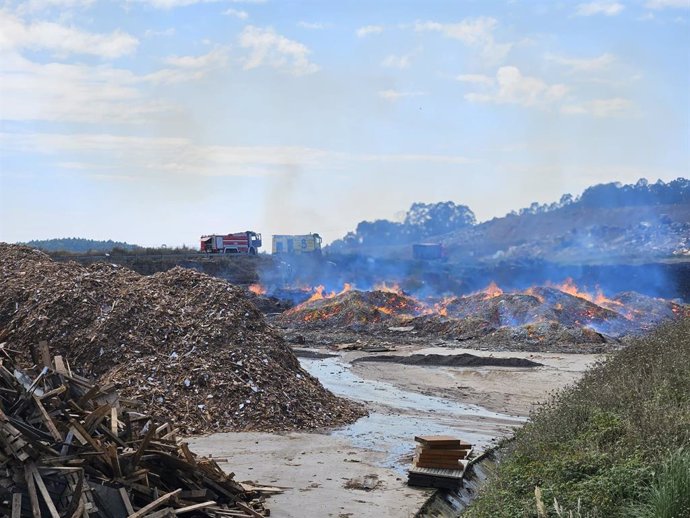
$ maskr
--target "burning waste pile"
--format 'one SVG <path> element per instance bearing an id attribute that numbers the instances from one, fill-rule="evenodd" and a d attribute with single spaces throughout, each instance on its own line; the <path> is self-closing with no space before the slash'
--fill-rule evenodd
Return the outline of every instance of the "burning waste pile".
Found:
<path id="1" fill-rule="evenodd" d="M 648 330 L 662 321 L 690 315 L 690 306 L 627 291 L 607 299 L 602 293 L 590 294 L 579 290 L 570 279 L 561 285 L 533 287 L 519 292 L 505 292 L 493 283 L 480 292 L 464 296 L 422 301 L 391 288 L 360 291 L 348 287 L 340 293 L 325 294 L 320 286 L 309 300 L 282 313 L 276 321 L 281 327 L 299 330 L 315 330 L 329 328 L 385 334 L 397 331 L 413 331 L 419 335 L 465 340 L 476 339 L 499 343 L 552 344 L 599 344 L 609 342 L 626 335 Z"/>
<path id="2" fill-rule="evenodd" d="M 176 422 L 181 432 L 186 434 L 238 430 L 281 430 L 312 429 L 352 422 L 364 413 L 359 406 L 336 397 L 299 366 L 298 361 L 280 336 L 266 323 L 262 314 L 246 300 L 243 290 L 225 282 L 191 270 L 177 268 L 150 276 L 142 276 L 125 268 L 102 263 L 84 267 L 72 262 L 58 264 L 42 253 L 24 246 L 0 244 L 0 342 L 8 342 L 26 364 L 30 364 L 29 346 L 47 339 L 52 349 L 70 362 L 72 371 L 118 388 L 123 397 L 144 401 L 143 410 Z"/>

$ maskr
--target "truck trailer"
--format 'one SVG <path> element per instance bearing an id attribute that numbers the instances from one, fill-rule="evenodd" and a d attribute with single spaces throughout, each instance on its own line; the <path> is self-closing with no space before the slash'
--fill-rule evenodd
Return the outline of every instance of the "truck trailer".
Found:
<path id="1" fill-rule="evenodd" d="M 321 254 L 322 237 L 315 233 L 303 235 L 273 235 L 272 242 L 272 252 L 274 255 L 289 254 L 310 254 L 317 255 Z"/>
<path id="2" fill-rule="evenodd" d="M 262 244 L 261 234 L 251 231 L 247 231 L 222 235 L 205 235 L 201 237 L 200 246 L 200 251 L 204 253 L 215 254 L 240 254 L 255 255 L 258 253 L 258 249 Z"/>

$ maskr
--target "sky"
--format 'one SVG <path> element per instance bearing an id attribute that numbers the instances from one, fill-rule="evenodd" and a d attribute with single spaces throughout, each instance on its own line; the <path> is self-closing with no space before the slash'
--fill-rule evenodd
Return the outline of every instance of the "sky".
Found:
<path id="1" fill-rule="evenodd" d="M 398 219 L 413 202 L 453 201 L 471 207 L 480 222 L 538 202 L 555 202 L 565 193 L 580 194 L 587 186 L 606 182 L 688 178 L 690 170 L 690 0 L 583 1 L 467 1 L 125 0 L 6 0 L 0 4 L 0 241 L 12 242 L 61 237 L 111 239 L 150 246 L 198 245 L 199 235 L 250 230 L 269 234 L 319 232 L 327 242 L 343 236 L 363 220 Z"/>

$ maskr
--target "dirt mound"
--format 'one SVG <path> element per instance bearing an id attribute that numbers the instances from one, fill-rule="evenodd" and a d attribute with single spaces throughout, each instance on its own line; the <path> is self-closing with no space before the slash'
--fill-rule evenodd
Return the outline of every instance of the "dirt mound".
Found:
<path id="1" fill-rule="evenodd" d="M 150 276 L 142 276 L 119 266 L 100 264 L 84 267 L 74 263 L 55 263 L 46 254 L 21 246 L 0 244 L 0 338 L 26 354 L 30 343 L 48 339 L 53 351 L 67 357 L 76 371 L 116 385 L 124 396 L 145 400 L 146 410 L 177 422 L 184 434 L 228 430 L 269 430 L 312 429 L 349 422 L 363 414 L 360 408 L 331 394 L 314 378 L 300 368 L 298 361 L 282 339 L 265 321 L 261 313 L 247 301 L 242 289 L 192 270 L 177 268 Z"/>
<path id="2" fill-rule="evenodd" d="M 392 363 L 408 365 L 425 366 L 473 367 L 484 366 L 523 367 L 533 367 L 542 366 L 542 364 L 523 358 L 503 358 L 479 356 L 466 353 L 442 355 L 438 354 L 415 354 L 408 356 L 386 355 L 360 357 L 352 361 L 352 363 L 363 362 L 373 362 Z"/>
<path id="3" fill-rule="evenodd" d="M 372 325 L 390 322 L 395 322 L 404 315 L 413 315 L 419 313 L 422 309 L 422 305 L 414 299 L 397 293 L 385 291 L 366 291 L 352 290 L 333 297 L 316 299 L 305 302 L 285 312 L 276 321 L 282 324 L 298 323 L 302 327 L 314 329 L 335 326 L 359 329 Z"/>

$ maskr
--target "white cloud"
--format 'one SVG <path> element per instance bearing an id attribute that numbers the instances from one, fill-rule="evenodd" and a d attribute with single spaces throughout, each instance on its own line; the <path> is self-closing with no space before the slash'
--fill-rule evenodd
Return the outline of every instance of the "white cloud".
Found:
<path id="1" fill-rule="evenodd" d="M 471 102 L 487 102 L 499 104 L 516 104 L 527 107 L 543 105 L 562 99 L 567 92 L 567 87 L 562 84 L 548 84 L 539 78 L 524 76 L 516 66 L 505 66 L 499 68 L 496 74 L 496 87 L 488 92 L 472 92 L 465 95 L 466 99 Z"/>
<path id="2" fill-rule="evenodd" d="M 459 155 L 417 154 L 353 154 L 300 146 L 253 146 L 207 145 L 198 144 L 187 138 L 129 136 L 95 133 L 58 134 L 54 133 L 0 133 L 0 149 L 24 152 L 38 153 L 56 158 L 56 165 L 66 169 L 90 173 L 94 176 L 105 178 L 130 180 L 158 173 L 174 173 L 192 176 L 262 176 L 282 173 L 286 168 L 296 165 L 316 167 L 336 167 L 343 164 L 369 162 L 396 163 L 407 162 L 459 164 L 467 164 L 475 161 Z M 125 179 L 122 171 L 128 171 Z"/>
<path id="3" fill-rule="evenodd" d="M 576 58 L 568 57 L 552 54 L 548 54 L 544 57 L 550 61 L 570 68 L 572 72 L 590 72 L 604 70 L 614 63 L 615 57 L 611 54 L 606 53 L 594 58 Z"/>
<path id="4" fill-rule="evenodd" d="M 382 33 L 384 31 L 384 27 L 379 25 L 368 25 L 359 28 L 356 32 L 357 37 L 361 38 L 365 37 L 369 35 L 378 34 Z"/>
<path id="5" fill-rule="evenodd" d="M 496 43 L 493 33 L 498 23 L 496 19 L 489 17 L 468 18 L 458 23 L 442 23 L 431 21 L 421 22 L 419 21 L 415 23 L 414 30 L 418 32 L 429 31 L 438 32 L 449 38 L 460 40 L 467 45 L 479 48 L 483 57 L 488 61 L 493 62 L 501 62 L 511 50 L 513 43 Z"/>
<path id="6" fill-rule="evenodd" d="M 176 31 L 174 27 L 169 27 L 169 28 L 162 30 L 147 29 L 144 34 L 145 37 L 170 36 L 175 35 Z"/>
<path id="7" fill-rule="evenodd" d="M 95 3 L 95 0 L 29 0 L 21 3 L 17 8 L 17 12 L 22 13 L 33 13 L 53 9 L 58 9 L 63 10 L 79 8 L 85 8 L 89 7 Z"/>
<path id="8" fill-rule="evenodd" d="M 392 54 L 385 57 L 381 64 L 386 67 L 391 68 L 405 69 L 409 67 L 413 54 L 400 55 L 394 55 Z"/>
<path id="9" fill-rule="evenodd" d="M 0 80 L 2 94 L 0 98 L 0 120 L 33 120 L 83 122 L 143 123 L 158 115 L 176 110 L 175 106 L 168 102 L 161 100 L 159 91 L 155 95 L 148 91 L 149 86 L 199 80 L 211 71 L 227 64 L 227 51 L 221 47 L 201 56 L 174 56 L 167 59 L 168 67 L 143 75 L 137 75 L 128 70 L 104 65 L 92 66 L 81 64 L 35 63 L 14 53 L 4 53 L 0 58 Z"/>
<path id="10" fill-rule="evenodd" d="M 0 50 L 19 50 L 23 49 L 42 50 L 47 50 L 57 55 L 74 53 L 94 55 L 105 58 L 113 58 L 132 53 L 137 47 L 139 42 L 135 37 L 118 30 L 108 34 L 89 33 L 75 28 L 61 25 L 56 23 L 43 21 L 27 23 L 15 16 L 4 11 L 0 11 Z"/>
<path id="11" fill-rule="evenodd" d="M 322 30 L 326 28 L 331 26 L 331 24 L 323 23 L 319 22 L 315 22 L 299 21 L 297 24 L 299 27 L 311 30 Z"/>
<path id="12" fill-rule="evenodd" d="M 0 60 L 0 82 L 2 89 L 0 100 L 0 120 L 33 120 L 89 122 L 143 122 L 154 113 L 159 113 L 170 108 L 160 101 L 148 100 L 137 87 L 137 83 L 142 80 L 129 71 L 106 66 L 92 67 L 84 65 L 72 65 L 55 63 L 37 64 L 15 54 L 4 54 Z"/>
<path id="13" fill-rule="evenodd" d="M 589 16 L 601 14 L 608 16 L 614 16 L 623 11 L 625 5 L 615 2 L 596 1 L 592 2 L 579 4 L 577 7 L 576 14 L 580 16 Z"/>
<path id="14" fill-rule="evenodd" d="M 238 4 L 262 4 L 266 2 L 266 0 L 127 0 L 127 2 L 135 3 L 144 3 L 156 8 L 165 9 L 170 9 L 180 7 L 184 7 L 202 3 L 211 3 L 228 2 Z"/>
<path id="15" fill-rule="evenodd" d="M 317 65 L 309 61 L 308 57 L 311 52 L 304 44 L 289 39 L 275 32 L 273 28 L 262 28 L 249 25 L 244 28 L 239 37 L 240 46 L 250 51 L 244 63 L 244 69 L 251 69 L 263 66 L 267 66 L 277 69 L 286 70 L 296 76 L 311 74 L 319 70 Z"/>
<path id="16" fill-rule="evenodd" d="M 409 92 L 402 92 L 397 90 L 391 89 L 383 90 L 378 92 L 378 96 L 390 102 L 395 102 L 403 98 L 420 96 L 427 95 L 423 92 L 417 92 L 413 91 Z"/>
<path id="17" fill-rule="evenodd" d="M 690 0 L 649 0 L 645 5 L 645 7 L 658 10 L 662 9 L 671 8 L 681 8 L 690 9 Z"/>
<path id="18" fill-rule="evenodd" d="M 630 112 L 633 105 L 629 99 L 618 98 L 599 99 L 588 101 L 578 104 L 574 104 L 564 105 L 561 109 L 562 113 L 570 115 L 590 115 L 602 118 L 622 115 Z"/>
<path id="19" fill-rule="evenodd" d="M 248 19 L 249 15 L 246 11 L 229 8 L 222 13 L 225 15 L 231 16 L 242 20 Z"/>
<path id="20" fill-rule="evenodd" d="M 299 164 L 303 165 L 316 164 L 327 156 L 329 152 L 313 148 L 282 146 L 253 146 L 199 145 L 187 138 L 124 136 L 108 134 L 56 134 L 34 133 L 30 134 L 0 133 L 0 147 L 17 151 L 26 151 L 59 156 L 60 163 L 72 169 L 95 170 L 107 176 L 109 170 L 113 175 L 125 170 L 136 176 L 154 173 L 170 172 L 195 176 L 251 176 L 273 174 L 281 171 L 288 165 Z"/>
<path id="21" fill-rule="evenodd" d="M 470 83 L 478 85 L 490 86 L 494 84 L 494 79 L 488 76 L 481 74 L 461 74 L 456 77 L 457 81 Z"/>
<path id="22" fill-rule="evenodd" d="M 461 156 L 455 155 L 412 154 L 366 154 L 364 155 L 355 155 L 350 157 L 352 160 L 364 162 L 382 162 L 386 163 L 399 162 L 411 162 L 434 163 L 461 164 L 467 164 L 476 162 L 476 160 Z"/>

